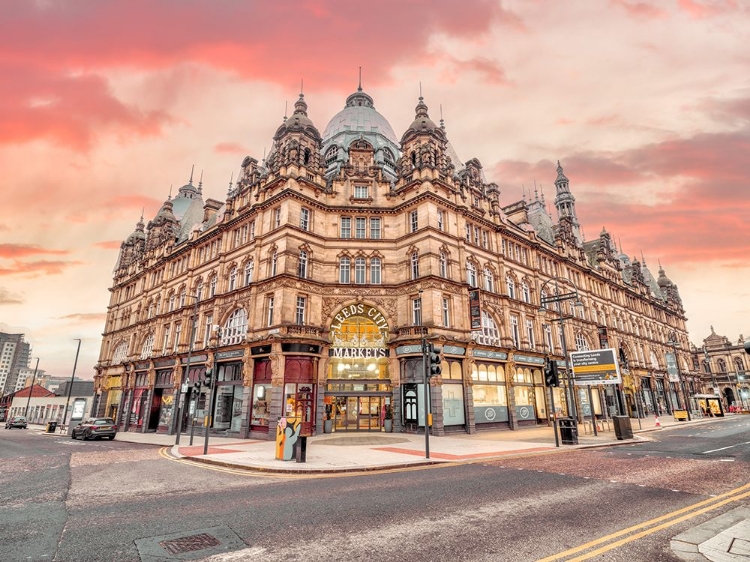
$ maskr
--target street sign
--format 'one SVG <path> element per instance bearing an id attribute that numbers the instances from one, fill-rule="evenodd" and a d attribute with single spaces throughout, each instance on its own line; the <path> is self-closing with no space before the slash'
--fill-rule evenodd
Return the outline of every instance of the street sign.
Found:
<path id="1" fill-rule="evenodd" d="M 571 366 L 575 384 L 580 386 L 605 384 L 621 384 L 621 379 L 617 362 L 617 354 L 613 348 L 596 350 L 575 352 L 570 353 L 571 359 Z"/>

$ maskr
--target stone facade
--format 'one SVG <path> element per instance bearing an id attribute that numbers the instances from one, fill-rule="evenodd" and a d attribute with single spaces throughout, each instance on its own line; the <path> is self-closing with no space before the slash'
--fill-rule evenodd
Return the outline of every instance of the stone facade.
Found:
<path id="1" fill-rule="evenodd" d="M 543 196 L 503 205 L 498 185 L 488 181 L 478 159 L 460 162 L 443 126 L 432 121 L 420 96 L 413 122 L 399 139 L 360 86 L 321 134 L 309 118 L 303 94 L 273 137 L 273 148 L 263 163 L 246 156 L 225 201 L 202 200 L 202 181 L 195 188 L 192 177 L 146 226 L 142 219 L 120 248 L 96 376 L 95 414 L 114 416 L 125 430 L 176 431 L 176 403 L 201 419 L 209 410 L 207 389 L 193 386 L 209 371 L 215 380 L 213 429 L 241 436 L 275 436 L 278 417 L 293 416 L 303 419 L 302 431 L 322 432 L 329 417 L 334 431 L 382 431 L 392 413 L 394 431 L 424 431 L 423 340 L 442 346 L 442 374 L 429 382 L 433 431 L 437 434 L 548 422 L 551 411 L 542 371 L 547 357 L 563 360 L 562 326 L 568 351 L 615 347 L 625 376 L 618 393 L 613 386 L 595 388 L 592 407 L 597 415 L 608 415 L 617 409 L 640 414 L 677 407 L 678 385 L 667 380 L 665 353 L 676 350 L 683 375 L 693 383 L 684 312 L 677 288 L 661 270 L 656 280 L 642 262 L 620 254 L 607 231 L 584 243 L 568 179 L 558 162 L 556 185 L 557 220 L 548 213 Z M 554 390 L 559 413 L 589 416 L 592 408 L 586 391 Z M 540 299 L 575 292 L 583 304 L 570 310 L 571 299 L 540 313 Z"/>
<path id="2" fill-rule="evenodd" d="M 750 410 L 750 358 L 744 348 L 744 338 L 741 334 L 736 342 L 730 341 L 727 337 L 716 334 L 712 326 L 710 335 L 703 339 L 703 345 L 699 348 L 692 346 L 694 369 L 701 372 L 703 391 L 710 394 L 718 394 L 722 398 L 724 407 L 728 409 L 733 406 Z"/>

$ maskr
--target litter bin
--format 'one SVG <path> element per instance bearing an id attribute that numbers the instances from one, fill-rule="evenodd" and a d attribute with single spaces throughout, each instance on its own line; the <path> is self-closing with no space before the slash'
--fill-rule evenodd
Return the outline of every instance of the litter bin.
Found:
<path id="1" fill-rule="evenodd" d="M 57 422 L 55 421 L 48 421 L 46 425 L 46 433 L 55 433 L 56 429 L 57 429 Z"/>
<path id="2" fill-rule="evenodd" d="M 573 445 L 578 444 L 578 432 L 576 423 L 573 418 L 562 418 L 558 420 L 560 435 L 562 444 Z"/>
<path id="3" fill-rule="evenodd" d="M 297 463 L 306 463 L 307 440 L 307 436 L 301 436 L 294 445 L 295 453 L 295 458 Z"/>
<path id="4" fill-rule="evenodd" d="M 633 434 L 630 417 L 626 416 L 613 416 L 612 418 L 616 437 L 618 440 L 631 439 L 633 438 Z"/>

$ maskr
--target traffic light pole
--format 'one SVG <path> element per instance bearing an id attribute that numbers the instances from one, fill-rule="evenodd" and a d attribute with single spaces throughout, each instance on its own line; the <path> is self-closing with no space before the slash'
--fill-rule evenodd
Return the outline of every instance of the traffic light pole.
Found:
<path id="1" fill-rule="evenodd" d="M 559 437 L 558 432 L 557 419 L 555 406 L 554 399 L 554 389 L 551 385 L 549 388 L 550 396 L 550 405 L 552 410 L 553 430 L 555 439 L 555 443 L 556 447 L 560 447 Z"/>

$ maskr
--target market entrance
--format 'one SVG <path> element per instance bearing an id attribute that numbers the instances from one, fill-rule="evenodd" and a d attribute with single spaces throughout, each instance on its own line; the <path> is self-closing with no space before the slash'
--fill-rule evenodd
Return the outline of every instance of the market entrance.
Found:
<path id="1" fill-rule="evenodd" d="M 388 369 L 388 349 L 386 344 L 388 335 L 387 321 L 376 308 L 363 304 L 346 306 L 335 317 L 331 329 L 332 342 L 325 398 L 327 414 L 333 422 L 334 431 L 382 431 L 386 415 L 391 409 L 392 390 Z"/>

